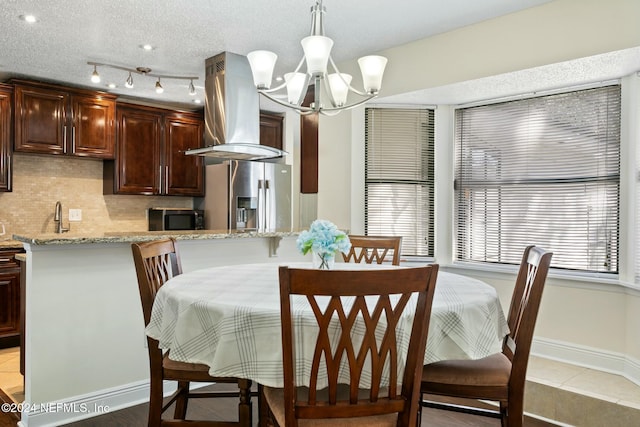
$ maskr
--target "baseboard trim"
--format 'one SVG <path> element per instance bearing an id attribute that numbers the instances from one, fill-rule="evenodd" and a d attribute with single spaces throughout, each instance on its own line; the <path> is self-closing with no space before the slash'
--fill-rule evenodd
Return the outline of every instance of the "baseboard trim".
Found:
<path id="1" fill-rule="evenodd" d="M 149 381 L 141 381 L 92 393 L 55 402 L 48 402 L 33 408 L 27 413 L 23 412 L 21 420 L 17 425 L 21 427 L 53 427 L 93 417 L 148 402 L 150 391 Z M 164 381 L 163 390 L 165 397 L 173 394 L 176 390 L 176 383 L 172 381 Z M 213 384 L 203 382 L 201 383 L 192 383 L 190 389 L 196 389 Z"/>
<path id="2" fill-rule="evenodd" d="M 537 356 L 570 364 L 593 369 L 622 376 L 640 387 L 640 360 L 631 357 L 625 354 L 606 351 L 600 349 L 554 340 L 543 338 L 534 338 L 532 345 L 531 354 Z"/>
<path id="3" fill-rule="evenodd" d="M 100 415 L 142 403 L 148 401 L 149 391 L 149 381 L 143 381 L 125 385 L 118 387 L 54 402 L 48 402 L 33 407 L 27 412 L 23 412 L 19 425 L 23 427 L 53 427 Z"/>

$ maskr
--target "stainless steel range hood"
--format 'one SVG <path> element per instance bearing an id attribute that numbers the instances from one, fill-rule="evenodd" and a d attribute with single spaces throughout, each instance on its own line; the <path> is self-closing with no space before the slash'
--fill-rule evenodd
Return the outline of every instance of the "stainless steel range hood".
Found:
<path id="1" fill-rule="evenodd" d="M 244 56 L 228 52 L 224 52 L 205 60 L 206 73 L 205 78 L 205 148 L 186 150 L 185 155 L 200 155 L 212 159 L 253 160 L 261 160 L 283 156 L 286 152 L 267 146 L 260 145 L 259 108 L 259 95 L 253 83 L 253 79 L 248 59 Z M 211 160 L 206 162 L 214 164 L 215 160 Z"/>

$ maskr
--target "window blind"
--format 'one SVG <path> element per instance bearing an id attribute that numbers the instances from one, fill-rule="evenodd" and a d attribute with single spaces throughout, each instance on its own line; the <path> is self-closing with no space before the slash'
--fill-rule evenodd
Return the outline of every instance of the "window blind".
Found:
<path id="1" fill-rule="evenodd" d="M 533 243 L 553 252 L 552 267 L 595 272 L 618 273 L 620 152 L 620 85 L 603 87 L 456 110 L 455 138 L 456 142 L 455 202 L 456 222 L 456 256 L 458 260 L 518 264 L 525 247 Z"/>
<path id="2" fill-rule="evenodd" d="M 402 235 L 402 256 L 433 256 L 433 222 L 434 210 L 433 203 L 434 183 L 433 160 L 434 148 L 434 111 L 425 109 L 367 108 L 365 115 L 365 229 L 366 235 Z"/>

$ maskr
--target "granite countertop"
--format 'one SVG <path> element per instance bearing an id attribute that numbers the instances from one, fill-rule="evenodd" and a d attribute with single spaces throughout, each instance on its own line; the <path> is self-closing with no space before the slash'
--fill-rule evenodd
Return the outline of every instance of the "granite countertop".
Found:
<path id="1" fill-rule="evenodd" d="M 268 231 L 262 232 L 252 231 L 248 232 L 240 231 L 216 230 L 190 230 L 186 231 L 143 231 L 121 232 L 110 232 L 101 234 L 89 235 L 77 235 L 65 233 L 61 234 L 14 235 L 13 234 L 14 243 L 20 245 L 15 247 L 22 247 L 23 243 L 34 245 L 60 245 L 79 244 L 102 243 L 124 243 L 144 241 L 149 241 L 164 238 L 173 237 L 177 240 L 196 240 L 250 238 L 263 238 L 296 236 L 300 233 L 297 231 Z"/>
<path id="2" fill-rule="evenodd" d="M 19 249 L 23 248 L 23 243 L 20 241 L 14 240 L 16 239 L 9 239 L 1 240 L 0 243 L 0 250 L 5 249 Z"/>

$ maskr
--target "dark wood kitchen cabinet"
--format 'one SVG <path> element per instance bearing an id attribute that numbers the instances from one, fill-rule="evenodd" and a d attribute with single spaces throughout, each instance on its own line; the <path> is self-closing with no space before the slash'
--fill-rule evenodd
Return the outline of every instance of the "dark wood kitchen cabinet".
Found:
<path id="1" fill-rule="evenodd" d="M 60 155 L 67 155 L 105 159 L 113 159 L 115 154 L 115 95 L 36 82 L 14 81 L 14 100 L 15 134 L 14 150 L 20 152 Z"/>
<path id="2" fill-rule="evenodd" d="M 282 150 L 283 148 L 283 123 L 284 117 L 278 114 L 262 111 L 260 113 L 260 144 L 275 148 Z"/>
<path id="3" fill-rule="evenodd" d="M 204 196 L 204 158 L 199 156 L 187 156 L 183 154 L 188 149 L 201 147 L 203 143 L 204 122 L 201 116 L 178 113 L 170 113 L 165 115 L 164 124 L 164 156 L 166 184 L 166 195 Z"/>
<path id="4" fill-rule="evenodd" d="M 12 173 L 11 169 L 12 163 L 11 155 L 12 127 L 12 87 L 8 85 L 0 84 L 0 192 L 6 192 L 11 191 L 12 183 Z"/>
<path id="5" fill-rule="evenodd" d="M 106 163 L 104 170 L 105 193 L 155 195 L 204 196 L 204 163 L 202 158 L 197 156 L 185 156 L 184 151 L 191 148 L 198 148 L 202 146 L 202 142 L 204 125 L 202 115 L 197 113 L 175 111 L 143 106 L 119 104 L 116 110 L 117 134 L 117 153 L 115 161 Z"/>
<path id="6" fill-rule="evenodd" d="M 20 266 L 18 262 L 15 258 L 16 254 L 24 251 L 20 249 L 0 249 L 0 348 L 14 347 L 20 345 Z"/>

